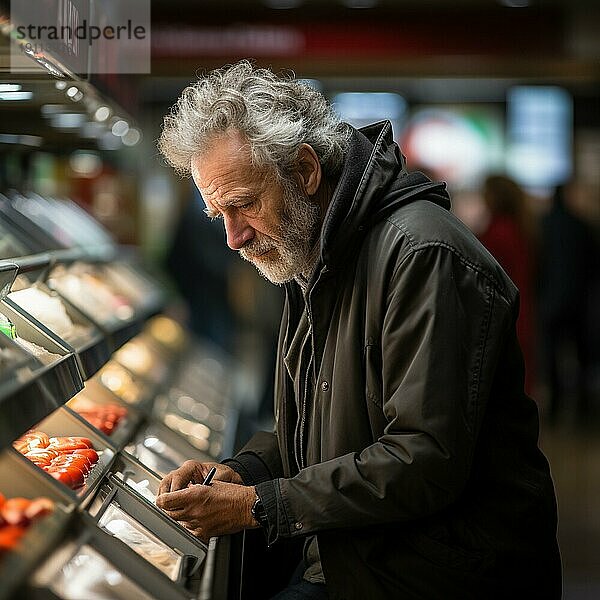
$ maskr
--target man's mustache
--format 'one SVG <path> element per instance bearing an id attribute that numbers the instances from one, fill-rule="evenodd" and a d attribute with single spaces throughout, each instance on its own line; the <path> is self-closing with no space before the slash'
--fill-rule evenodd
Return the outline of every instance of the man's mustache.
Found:
<path id="1" fill-rule="evenodd" d="M 250 260 L 257 258 L 266 253 L 278 247 L 271 241 L 263 240 L 252 240 L 243 247 L 239 251 L 243 258 Z"/>

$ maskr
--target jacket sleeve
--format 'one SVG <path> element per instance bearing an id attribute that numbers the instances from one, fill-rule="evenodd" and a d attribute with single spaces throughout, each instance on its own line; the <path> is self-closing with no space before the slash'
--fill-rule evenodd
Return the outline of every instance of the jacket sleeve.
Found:
<path id="1" fill-rule="evenodd" d="M 270 544 L 280 537 L 304 535 L 331 528 L 356 527 L 413 520 L 436 512 L 453 502 L 462 491 L 468 478 L 476 440 L 504 333 L 509 325 L 514 327 L 513 307 L 479 269 L 452 250 L 441 245 L 431 244 L 414 250 L 397 266 L 391 279 L 381 330 L 381 402 L 386 425 L 382 436 L 363 450 L 310 466 L 294 477 L 260 483 L 256 489 L 266 505 L 270 524 L 268 535 Z"/>
<path id="2" fill-rule="evenodd" d="M 223 461 L 240 475 L 245 485 L 255 485 L 261 482 L 275 479 L 283 476 L 284 472 L 278 440 L 276 433 L 272 432 L 258 431 L 234 457 Z M 284 325 L 287 319 L 287 305 L 284 305 L 278 341 L 279 349 L 278 355 L 280 357 Z M 276 364 L 275 378 L 278 378 L 282 366 L 279 360 Z"/>
<path id="3" fill-rule="evenodd" d="M 241 477 L 245 485 L 254 485 L 258 483 L 280 477 L 283 472 L 276 433 L 258 431 L 251 439 L 233 458 L 222 461 L 236 471 Z"/>

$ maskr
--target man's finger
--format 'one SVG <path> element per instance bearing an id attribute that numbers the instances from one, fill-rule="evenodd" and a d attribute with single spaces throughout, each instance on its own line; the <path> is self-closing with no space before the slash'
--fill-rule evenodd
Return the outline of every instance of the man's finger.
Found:
<path id="1" fill-rule="evenodd" d="M 181 468 L 176 471 L 172 473 L 172 477 L 170 483 L 170 489 L 165 491 L 173 492 L 187 488 L 188 484 L 192 481 L 192 472 L 188 469 Z"/>
<path id="2" fill-rule="evenodd" d="M 161 480 L 158 491 L 158 495 L 171 491 L 171 481 L 173 472 L 170 472 Z"/>
<path id="3" fill-rule="evenodd" d="M 163 509 L 166 514 L 171 518 L 177 521 L 183 523 L 181 524 L 192 522 L 191 520 L 196 518 L 190 515 L 189 512 L 193 507 L 189 506 L 185 508 L 167 509 Z"/>
<path id="4" fill-rule="evenodd" d="M 163 510 L 174 510 L 186 508 L 189 503 L 191 502 L 190 493 L 191 488 L 186 488 L 181 490 L 160 494 L 156 499 L 156 505 Z"/>
<path id="5" fill-rule="evenodd" d="M 186 509 L 193 506 L 197 506 L 202 500 L 202 496 L 211 492 L 212 486 L 193 485 L 173 492 L 164 493 L 156 497 L 156 505 L 160 508 L 166 510 Z"/>
<path id="6" fill-rule="evenodd" d="M 200 520 L 196 518 L 192 518 L 188 520 L 177 521 L 179 524 L 189 531 L 194 531 L 200 529 L 202 529 L 205 525 L 201 519 Z"/>

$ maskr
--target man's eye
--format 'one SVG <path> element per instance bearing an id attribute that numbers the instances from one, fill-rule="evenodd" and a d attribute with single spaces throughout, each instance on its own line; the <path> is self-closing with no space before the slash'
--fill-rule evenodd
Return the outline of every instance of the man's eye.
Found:
<path id="1" fill-rule="evenodd" d="M 256 216 L 260 213 L 261 209 L 261 203 L 256 199 L 251 199 L 244 202 L 238 205 L 237 204 L 237 209 L 247 216 L 252 217 Z"/>

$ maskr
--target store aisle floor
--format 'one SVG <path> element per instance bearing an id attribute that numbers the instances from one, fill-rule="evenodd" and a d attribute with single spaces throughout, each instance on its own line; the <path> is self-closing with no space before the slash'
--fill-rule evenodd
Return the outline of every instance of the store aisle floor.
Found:
<path id="1" fill-rule="evenodd" d="M 544 424 L 541 433 L 540 444 L 550 463 L 558 497 L 559 511 L 559 535 L 564 573 L 564 600 L 596 600 L 600 598 L 600 423 L 595 422 L 584 428 L 568 424 L 551 427 Z"/>

